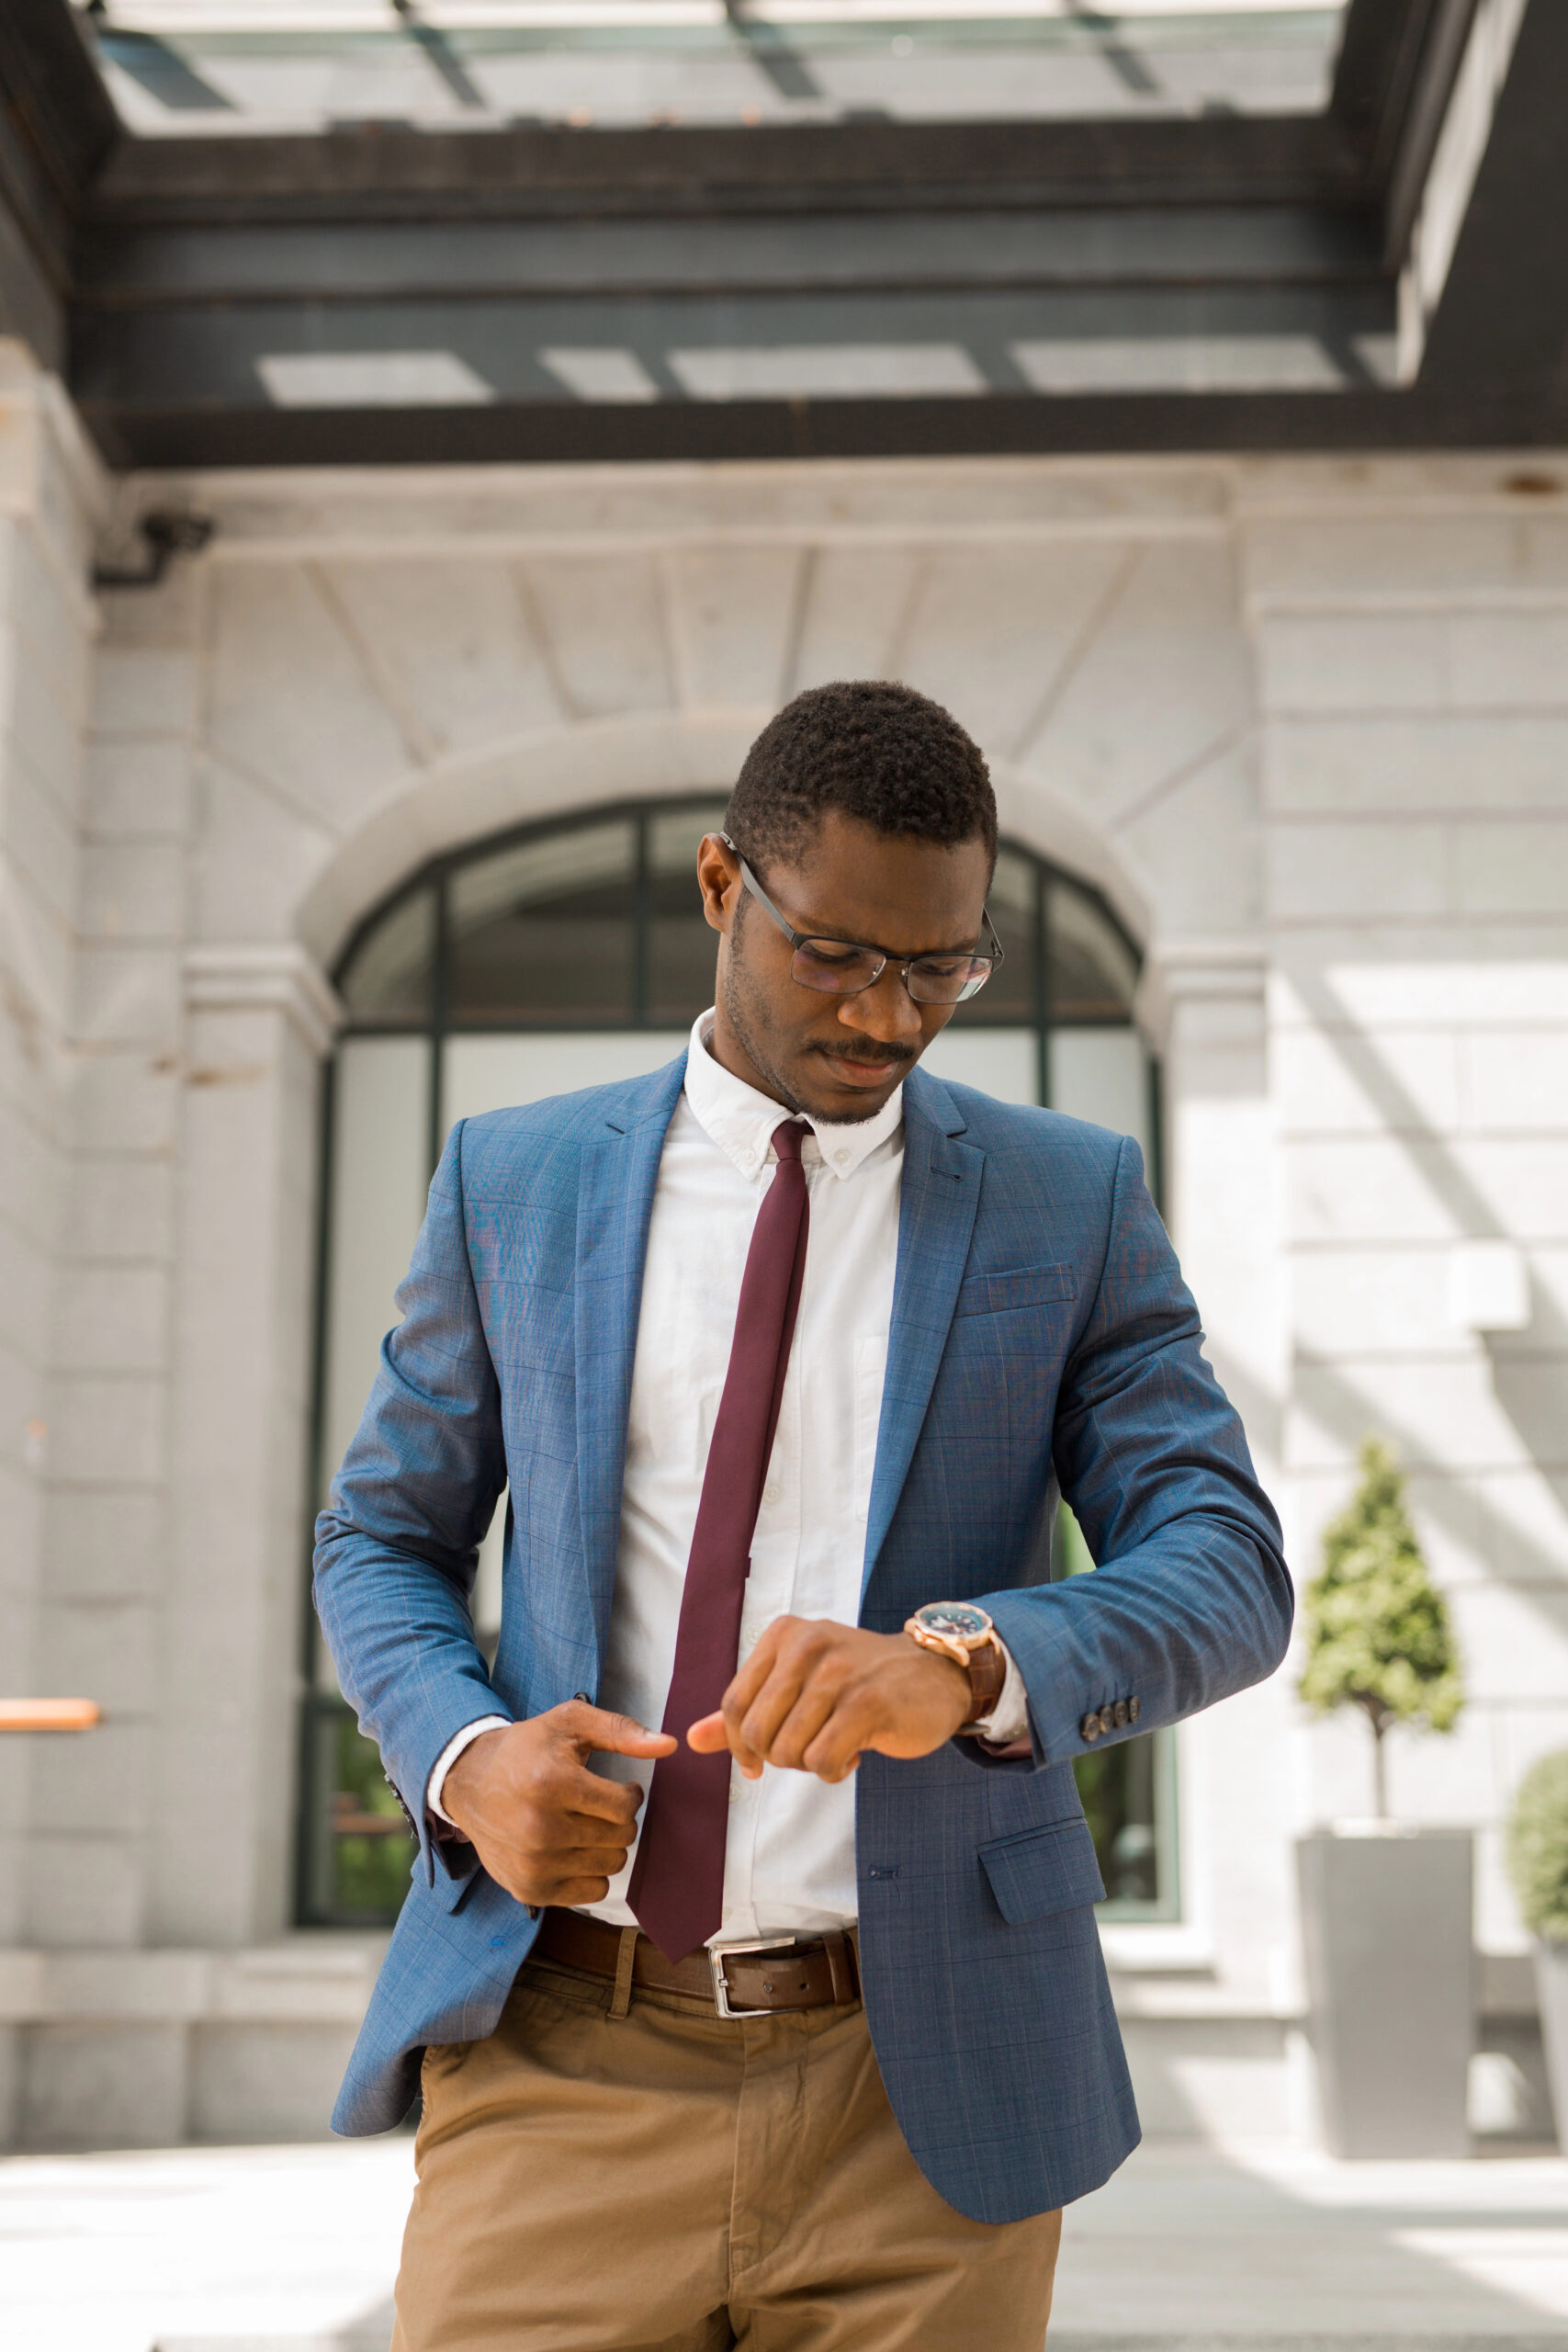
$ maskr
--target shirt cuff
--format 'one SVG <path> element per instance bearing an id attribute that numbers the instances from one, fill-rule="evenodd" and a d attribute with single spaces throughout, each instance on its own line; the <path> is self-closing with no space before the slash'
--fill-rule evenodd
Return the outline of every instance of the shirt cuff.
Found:
<path id="1" fill-rule="evenodd" d="M 456 1831 L 458 1826 L 443 1809 L 440 1801 L 446 1776 L 460 1754 L 481 1734 L 491 1729 L 511 1727 L 511 1718 L 491 1713 L 468 1724 L 450 1740 L 438 1758 L 428 1781 L 425 1800 L 428 1812 L 449 1829 Z"/>
<path id="2" fill-rule="evenodd" d="M 1007 1668 L 1003 1688 L 991 1712 L 964 1727 L 967 1734 L 983 1739 L 987 1746 L 1006 1749 L 1027 1738 L 1029 1725 L 1027 1693 L 1023 1679 L 1010 1651 L 998 1641 Z"/>

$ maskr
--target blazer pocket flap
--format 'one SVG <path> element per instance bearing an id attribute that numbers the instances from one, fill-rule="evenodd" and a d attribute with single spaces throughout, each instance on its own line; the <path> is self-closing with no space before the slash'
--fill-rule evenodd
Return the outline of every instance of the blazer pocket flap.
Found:
<path id="1" fill-rule="evenodd" d="M 1073 1270 L 1065 1264 L 1044 1264 L 970 1276 L 962 1283 L 955 1312 L 959 1315 L 991 1313 L 1076 1300 L 1078 1289 Z"/>
<path id="2" fill-rule="evenodd" d="M 1088 1823 L 1080 1818 L 994 1840 L 978 1849 L 998 1905 L 1009 1924 L 1021 1924 L 1064 1910 L 1093 1905 L 1104 1899 L 1105 1891 Z"/>

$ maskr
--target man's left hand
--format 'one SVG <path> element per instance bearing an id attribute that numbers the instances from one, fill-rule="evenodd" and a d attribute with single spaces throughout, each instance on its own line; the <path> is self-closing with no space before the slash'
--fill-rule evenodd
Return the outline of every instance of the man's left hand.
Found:
<path id="1" fill-rule="evenodd" d="M 729 1747 L 745 1777 L 757 1779 L 766 1763 L 808 1771 L 831 1783 L 846 1779 L 866 1749 L 898 1758 L 922 1757 L 941 1747 L 967 1719 L 971 1705 L 970 1678 L 956 1663 L 899 1634 L 886 1635 L 834 1623 L 784 1616 L 769 1624 L 725 1693 L 721 1710 L 694 1723 L 686 1733 L 690 1747 L 703 1754 Z"/>

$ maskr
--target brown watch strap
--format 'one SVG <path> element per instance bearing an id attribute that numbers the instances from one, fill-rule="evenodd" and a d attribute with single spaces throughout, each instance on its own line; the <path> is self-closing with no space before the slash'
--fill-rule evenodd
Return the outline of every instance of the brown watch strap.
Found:
<path id="1" fill-rule="evenodd" d="M 1006 1681 L 1006 1656 L 998 1641 L 992 1636 L 969 1653 L 967 1668 L 971 1686 L 972 1702 L 964 1724 L 969 1724 L 989 1713 L 1001 1696 Z"/>

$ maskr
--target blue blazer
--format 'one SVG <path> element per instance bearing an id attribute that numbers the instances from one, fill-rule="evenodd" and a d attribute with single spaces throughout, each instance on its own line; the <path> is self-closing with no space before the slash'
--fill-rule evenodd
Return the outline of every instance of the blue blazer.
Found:
<path id="1" fill-rule="evenodd" d="M 1292 1607 L 1277 1520 L 1254 1477 L 1241 1425 L 1201 1354 L 1200 1322 L 1128 1139 L 1050 1112 L 1005 1104 L 916 1070 L 905 1083 L 906 1144 L 892 1328 L 865 1545 L 861 1623 L 890 1632 L 928 1600 L 972 1597 L 990 1611 L 1027 1683 L 1032 1755 L 998 1761 L 961 1738 L 919 1762 L 865 1756 L 855 1778 L 858 1898 L 865 2012 L 892 2108 L 919 2165 L 945 2199 L 970 2217 L 998 2223 L 1059 2206 L 1101 2184 L 1136 2143 L 1139 2129 L 1091 1907 L 1104 1893 L 1072 1772 L 1088 1713 L 1136 1695 L 1140 1733 L 1171 1723 L 1269 1674 L 1284 1655 Z M 450 1136 L 367 1407 L 318 1524 L 315 1593 L 343 1686 L 419 1827 L 421 1856 L 333 2117 L 343 2133 L 387 2131 L 412 2104 L 423 2047 L 488 2037 L 537 1928 L 461 1844 L 431 1844 L 423 1800 L 433 1766 L 456 1731 L 485 1712 L 526 1718 L 599 1685 L 615 1572 L 628 1403 L 647 1236 L 664 1135 L 682 1087 L 684 1056 L 655 1075 L 466 1121 Z M 488 1671 L 469 1616 L 477 1550 L 503 1487 L 508 1490 L 500 1649 Z M 1100 1566 L 1093 1575 L 1049 1581 L 1058 1481 Z"/>

